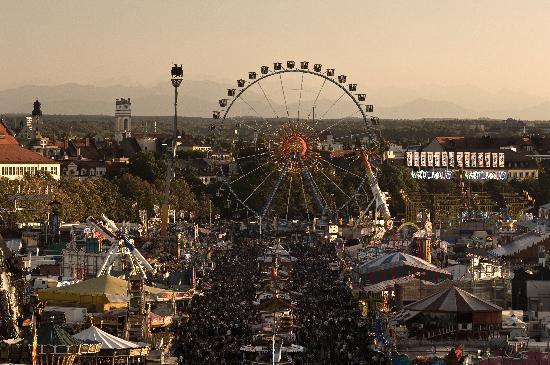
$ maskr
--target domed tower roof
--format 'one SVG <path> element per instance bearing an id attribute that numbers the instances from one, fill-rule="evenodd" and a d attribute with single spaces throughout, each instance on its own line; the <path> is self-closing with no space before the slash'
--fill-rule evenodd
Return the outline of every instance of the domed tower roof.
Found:
<path id="1" fill-rule="evenodd" d="M 34 103 L 34 108 L 32 112 L 32 116 L 42 116 L 41 105 L 41 104 L 37 99 Z"/>

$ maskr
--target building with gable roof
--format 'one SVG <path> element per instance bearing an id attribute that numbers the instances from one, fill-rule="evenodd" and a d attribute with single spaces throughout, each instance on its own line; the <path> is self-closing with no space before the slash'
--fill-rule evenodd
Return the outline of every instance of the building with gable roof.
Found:
<path id="1" fill-rule="evenodd" d="M 4 122 L 0 120 L 0 176 L 11 180 L 20 179 L 26 174 L 35 174 L 41 171 L 50 173 L 54 179 L 59 180 L 60 176 L 60 162 L 45 157 L 39 154 L 24 148 L 20 146 L 13 133 L 8 128 Z"/>

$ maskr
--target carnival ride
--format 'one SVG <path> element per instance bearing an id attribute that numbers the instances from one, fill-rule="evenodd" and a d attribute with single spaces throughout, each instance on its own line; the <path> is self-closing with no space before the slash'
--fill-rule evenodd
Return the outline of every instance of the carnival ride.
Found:
<path id="1" fill-rule="evenodd" d="M 133 273 L 140 274 L 142 278 L 146 278 L 148 273 L 153 273 L 154 269 L 141 254 L 132 243 L 123 228 L 118 228 L 114 222 L 102 214 L 101 221 L 97 221 L 92 217 L 88 217 L 85 221 L 89 224 L 96 230 L 103 235 L 104 238 L 111 242 L 111 246 L 107 253 L 104 263 L 98 272 L 97 276 L 109 275 L 117 259 L 119 260 L 125 256 L 131 264 Z"/>
<path id="2" fill-rule="evenodd" d="M 291 219 L 312 220 L 315 216 L 334 220 L 338 217 L 359 217 L 374 204 L 376 215 L 380 214 L 386 229 L 391 228 L 391 218 L 387 204 L 387 197 L 380 189 L 370 159 L 381 155 L 384 144 L 375 128 L 380 119 L 372 115 L 373 105 L 366 104 L 366 94 L 358 92 L 357 84 L 349 82 L 346 75 L 337 75 L 334 69 L 323 69 L 321 64 L 310 65 L 307 61 L 300 62 L 288 61 L 284 64 L 277 62 L 271 67 L 261 65 L 260 72 L 248 72 L 248 80 L 242 79 L 237 80 L 237 88 L 227 89 L 227 97 L 219 100 L 219 110 L 214 111 L 211 130 L 221 138 L 224 133 L 232 133 L 224 140 L 231 140 L 234 152 L 233 162 L 219 165 L 219 180 L 225 181 L 220 191 L 228 192 L 227 197 L 238 205 L 231 207 L 232 213 L 240 209 L 260 220 L 270 217 L 282 217 L 287 220 Z M 278 95 L 282 101 L 279 105 L 271 95 Z M 271 113 L 271 117 L 263 117 L 262 112 Z M 325 100 L 331 92 L 335 99 Z M 341 106 L 345 99 L 347 106 Z M 322 108 L 324 113 L 316 112 Z"/>

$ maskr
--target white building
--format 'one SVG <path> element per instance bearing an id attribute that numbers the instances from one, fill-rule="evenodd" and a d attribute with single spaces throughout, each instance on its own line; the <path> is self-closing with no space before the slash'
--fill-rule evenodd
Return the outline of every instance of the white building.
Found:
<path id="1" fill-rule="evenodd" d="M 54 179 L 59 180 L 60 176 L 60 163 L 54 160 L 45 157 L 39 154 L 24 148 L 20 146 L 14 136 L 9 130 L 2 120 L 0 122 L 0 176 L 13 180 L 23 178 L 25 174 L 35 174 L 41 171 L 50 173 Z"/>
<path id="2" fill-rule="evenodd" d="M 318 142 L 318 146 L 319 150 L 324 151 L 334 151 L 343 150 L 343 143 L 341 142 L 335 141 L 333 136 L 331 135 L 327 135 L 326 139 L 327 140 Z"/>

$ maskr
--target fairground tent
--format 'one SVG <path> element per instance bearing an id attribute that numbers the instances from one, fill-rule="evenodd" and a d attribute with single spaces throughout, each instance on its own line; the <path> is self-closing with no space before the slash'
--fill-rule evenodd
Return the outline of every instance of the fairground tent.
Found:
<path id="1" fill-rule="evenodd" d="M 362 264 L 359 268 L 362 280 L 366 284 L 375 284 L 384 281 L 414 275 L 420 279 L 432 282 L 438 282 L 447 278 L 451 278 L 451 274 L 447 271 L 439 268 L 432 264 L 415 256 L 399 252 L 387 254 Z"/>
<path id="2" fill-rule="evenodd" d="M 141 343 L 136 343 L 128 341 L 110 334 L 94 326 L 91 326 L 73 336 L 84 343 L 97 343 L 101 344 L 101 349 L 98 354 L 91 356 L 84 356 L 79 359 L 81 364 L 89 365 L 106 364 L 141 364 L 145 363 L 145 358 L 149 351 L 149 347 L 145 344 Z"/>
<path id="3" fill-rule="evenodd" d="M 54 306 L 87 308 L 90 312 L 104 312 L 112 309 L 123 308 L 127 307 L 128 299 L 128 282 L 122 279 L 106 275 L 86 280 L 75 284 L 62 287 L 51 288 L 37 291 L 41 301 L 47 301 L 48 305 Z M 143 291 L 147 294 L 158 294 L 167 291 L 163 289 L 145 286 Z"/>

